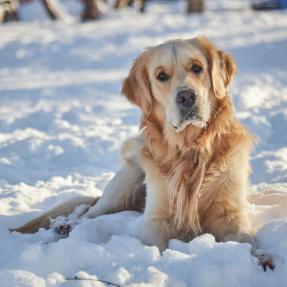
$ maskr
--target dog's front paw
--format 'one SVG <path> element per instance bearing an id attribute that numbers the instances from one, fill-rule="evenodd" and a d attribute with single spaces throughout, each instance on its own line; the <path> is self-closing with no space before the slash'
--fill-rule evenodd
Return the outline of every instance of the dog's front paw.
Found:
<path id="1" fill-rule="evenodd" d="M 52 229 L 58 239 L 63 238 L 67 238 L 72 230 L 74 226 L 74 225 L 68 218 L 61 216 L 58 217 L 50 220 L 50 229 Z"/>
<path id="2" fill-rule="evenodd" d="M 141 219 L 141 221 L 139 227 L 139 231 L 137 235 L 137 236 L 141 241 L 144 244 L 152 246 L 157 246 L 161 253 L 162 252 L 167 248 L 167 236 L 165 228 L 166 224 L 167 223 L 163 220 L 149 220 Z"/>
<path id="3" fill-rule="evenodd" d="M 59 238 L 67 238 L 72 229 L 72 226 L 69 224 L 64 224 L 60 225 L 53 229 L 55 233 L 56 233 Z"/>
<path id="4" fill-rule="evenodd" d="M 269 270 L 267 269 L 274 270 L 275 267 L 274 260 L 273 256 L 269 255 L 271 254 L 268 254 L 262 250 L 258 250 L 255 252 L 255 256 L 258 260 L 258 264 L 261 265 L 264 270 L 265 271 Z"/>

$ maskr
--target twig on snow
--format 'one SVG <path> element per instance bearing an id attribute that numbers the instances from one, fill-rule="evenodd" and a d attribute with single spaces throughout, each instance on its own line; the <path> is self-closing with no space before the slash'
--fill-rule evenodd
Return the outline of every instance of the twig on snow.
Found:
<path id="1" fill-rule="evenodd" d="M 122 287 L 118 284 L 117 284 L 104 280 L 97 279 L 91 278 L 81 278 L 77 276 L 75 276 L 72 278 L 65 277 L 65 280 L 80 280 L 93 281 L 97 281 L 108 285 L 118 287 Z"/>

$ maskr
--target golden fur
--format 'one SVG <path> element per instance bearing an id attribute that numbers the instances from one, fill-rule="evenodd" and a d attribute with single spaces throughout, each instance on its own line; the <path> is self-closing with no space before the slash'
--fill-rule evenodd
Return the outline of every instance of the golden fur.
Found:
<path id="1" fill-rule="evenodd" d="M 253 242 L 252 231 L 246 208 L 247 200 L 249 165 L 249 153 L 254 139 L 235 117 L 228 88 L 236 71 L 235 62 L 230 55 L 216 48 L 205 38 L 199 37 L 191 40 L 173 40 L 148 49 L 135 60 L 128 77 L 124 81 L 122 91 L 129 101 L 138 106 L 142 112 L 140 127 L 142 131 L 138 137 L 127 140 L 122 149 L 122 154 L 126 162 L 122 169 L 109 184 L 98 202 L 89 209 L 85 216 L 91 217 L 127 209 L 141 210 L 144 198 L 146 192 L 145 204 L 140 229 L 138 236 L 144 243 L 157 245 L 160 249 L 164 249 L 169 239 L 174 238 L 189 240 L 200 233 L 210 232 L 219 240 L 233 240 Z M 198 117 L 187 121 L 180 120 L 174 99 L 177 89 L 183 86 L 194 89 L 198 94 Z M 202 74 L 193 74 L 189 67 L 195 63 L 200 64 L 203 69 Z M 164 70 L 169 76 L 169 80 L 163 83 L 157 81 L 157 74 Z M 29 224 L 25 227 L 25 232 L 29 232 Z M 143 188 L 144 177 L 146 188 Z"/>
<path id="2" fill-rule="evenodd" d="M 143 142 L 143 148 L 140 154 L 140 163 L 146 175 L 150 173 L 159 175 L 167 200 L 161 208 L 165 209 L 163 217 L 159 216 L 159 220 L 165 220 L 170 226 L 170 230 L 177 230 L 172 236 L 185 239 L 190 239 L 195 235 L 206 232 L 212 233 L 219 240 L 233 239 L 251 241 L 251 229 L 246 208 L 246 194 L 248 189 L 249 159 L 249 153 L 253 139 L 248 132 L 235 117 L 231 101 L 227 89 L 237 68 L 231 56 L 224 52 L 216 49 L 207 39 L 201 37 L 192 40 L 184 41 L 176 40 L 148 50 L 141 55 L 134 63 L 129 76 L 124 82 L 122 92 L 131 102 L 139 106 L 142 111 L 142 118 L 141 123 Z M 182 131 L 178 132 L 168 123 L 165 115 L 166 105 L 161 103 L 160 97 L 170 97 L 168 90 L 173 89 L 174 81 L 165 87 L 161 87 L 162 93 L 155 95 L 159 89 L 154 86 L 155 79 L 149 70 L 149 66 L 158 49 L 163 52 L 167 45 L 170 50 L 179 50 L 186 45 L 191 45 L 199 49 L 206 59 L 207 70 L 201 79 L 196 79 L 189 71 L 179 75 L 188 78 L 184 85 L 206 85 L 210 83 L 208 89 L 211 112 L 206 127 L 199 127 L 191 124 L 185 127 Z M 176 73 L 175 68 L 171 62 L 170 73 Z M 161 213 L 161 210 L 154 210 L 154 214 Z M 147 190 L 150 184 L 147 180 Z"/>

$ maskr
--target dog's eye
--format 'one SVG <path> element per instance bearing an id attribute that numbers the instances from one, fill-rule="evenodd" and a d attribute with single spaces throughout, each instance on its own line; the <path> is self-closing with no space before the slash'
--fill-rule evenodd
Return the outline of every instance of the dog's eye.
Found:
<path id="1" fill-rule="evenodd" d="M 202 67 L 197 64 L 193 64 L 191 68 L 192 72 L 194 72 L 196 74 L 200 74 L 202 71 Z"/>
<path id="2" fill-rule="evenodd" d="M 168 81 L 169 79 L 169 75 L 168 75 L 164 72 L 163 71 L 159 73 L 156 78 L 158 78 L 156 79 L 162 82 Z"/>

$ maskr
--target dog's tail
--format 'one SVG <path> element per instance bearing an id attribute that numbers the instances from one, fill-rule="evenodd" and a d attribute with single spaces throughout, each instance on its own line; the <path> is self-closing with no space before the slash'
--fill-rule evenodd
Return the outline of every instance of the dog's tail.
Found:
<path id="1" fill-rule="evenodd" d="M 15 231 L 22 233 L 33 233 L 37 232 L 40 228 L 43 228 L 48 229 L 50 226 L 51 219 L 55 218 L 58 216 L 66 216 L 73 212 L 77 206 L 83 205 L 87 205 L 86 209 L 82 211 L 81 210 L 81 214 L 85 213 L 88 209 L 88 208 L 93 205 L 97 203 L 98 197 L 86 197 L 82 196 L 84 197 L 79 197 L 63 203 L 55 207 L 49 211 L 23 225 L 18 228 L 14 229 L 10 229 L 10 232 Z"/>

